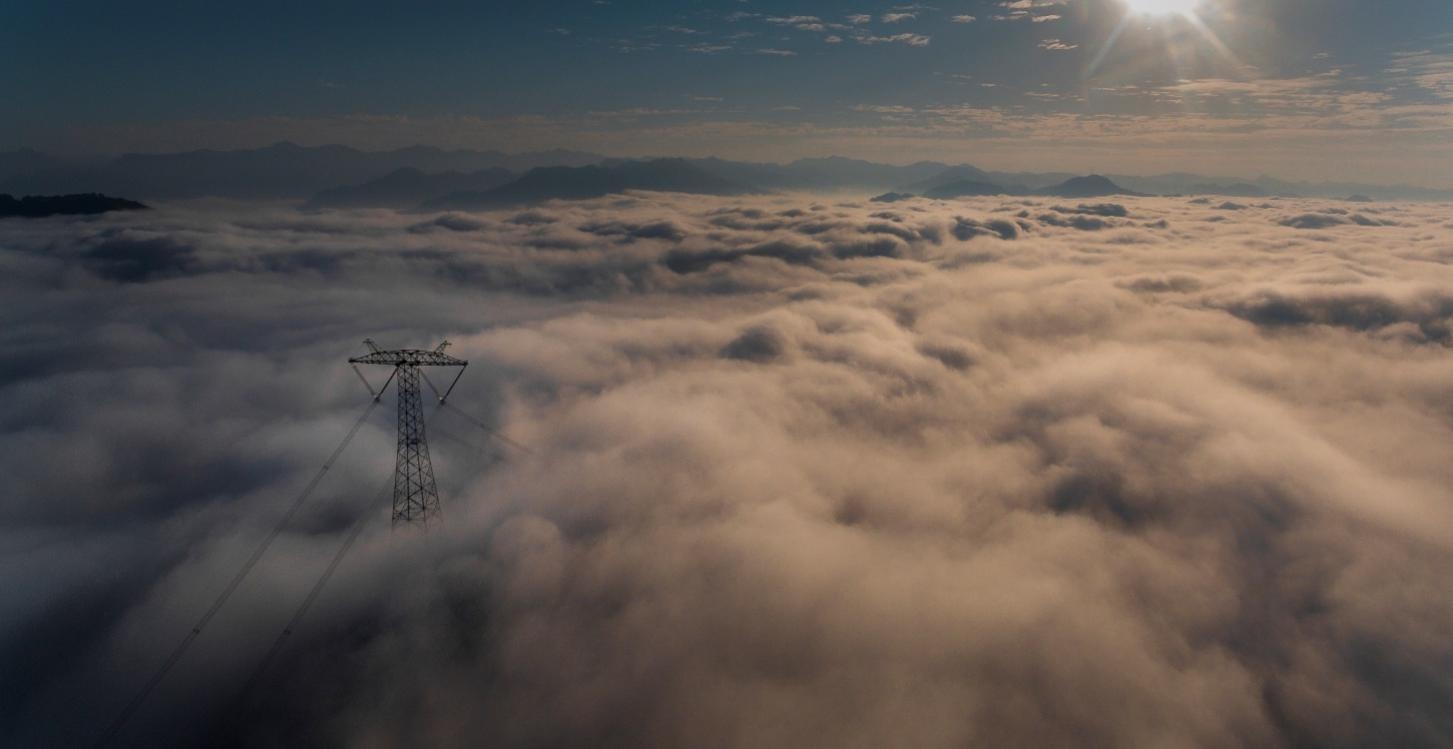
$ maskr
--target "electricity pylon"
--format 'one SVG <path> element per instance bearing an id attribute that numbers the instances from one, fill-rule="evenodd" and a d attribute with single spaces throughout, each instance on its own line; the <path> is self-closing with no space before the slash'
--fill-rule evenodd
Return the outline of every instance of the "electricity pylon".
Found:
<path id="1" fill-rule="evenodd" d="M 364 340 L 371 353 L 348 360 L 363 379 L 356 365 L 363 364 L 392 366 L 393 370 L 382 388 L 377 392 L 364 380 L 376 402 L 396 376 L 398 380 L 397 454 L 393 496 L 392 521 L 394 529 L 404 525 L 426 527 L 439 519 L 440 509 L 438 492 L 427 445 L 421 395 L 419 385 L 424 366 L 460 367 L 459 371 L 446 392 L 438 395 L 440 404 L 444 403 L 463 374 L 467 362 L 443 353 L 450 344 L 447 340 L 433 350 L 380 350 L 372 340 Z"/>

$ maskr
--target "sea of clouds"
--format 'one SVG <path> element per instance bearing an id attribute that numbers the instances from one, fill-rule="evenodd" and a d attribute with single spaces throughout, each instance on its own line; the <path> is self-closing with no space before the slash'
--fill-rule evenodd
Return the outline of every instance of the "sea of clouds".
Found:
<path id="1" fill-rule="evenodd" d="M 430 534 L 388 532 L 387 493 L 394 454 L 391 394 L 260 565 L 121 734 L 119 745 L 618 747 L 1426 747 L 1453 745 L 1453 220 L 1447 205 L 1143 198 L 1106 203 L 992 198 L 884 204 L 807 195 L 719 198 L 645 193 L 491 213 L 301 212 L 287 206 L 193 203 L 126 215 L 0 222 L 0 742 L 7 746 L 84 745 L 95 739 L 200 617 L 370 401 L 346 363 L 370 336 L 386 347 L 430 347 L 447 337 L 470 365 L 452 401 L 470 417 L 428 407 L 445 523 Z M 255 689 L 242 687 L 361 515 L 373 521 Z"/>

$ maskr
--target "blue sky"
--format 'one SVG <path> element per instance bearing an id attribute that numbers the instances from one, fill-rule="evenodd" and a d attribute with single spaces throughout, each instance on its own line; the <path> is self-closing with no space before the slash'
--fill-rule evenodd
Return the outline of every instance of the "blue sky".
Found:
<path id="1" fill-rule="evenodd" d="M 778 160 L 834 153 L 901 162 L 931 157 L 1004 168 L 1130 171 L 1270 172 L 1301 177 L 1364 177 L 1444 185 L 1453 169 L 1453 4 L 1443 0 L 1202 0 L 1193 15 L 1132 13 L 1124 0 L 1007 0 L 918 4 L 704 0 L 693 2 L 274 3 L 22 2 L 0 5 L 0 98 L 13 104 L 0 126 L 0 149 L 23 146 L 74 153 L 263 145 L 278 140 L 385 148 L 415 143 L 514 150 L 562 146 L 626 155 L 673 153 Z"/>

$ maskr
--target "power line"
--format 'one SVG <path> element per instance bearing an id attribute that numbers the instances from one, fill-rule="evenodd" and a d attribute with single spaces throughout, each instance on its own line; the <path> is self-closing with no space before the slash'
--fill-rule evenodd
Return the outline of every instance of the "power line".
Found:
<path id="1" fill-rule="evenodd" d="M 287 624 L 274 641 L 238 694 L 236 702 L 239 706 L 244 705 L 250 695 L 262 682 L 264 675 L 283 650 L 289 638 L 298 627 L 366 527 L 373 516 L 366 509 L 353 522 L 350 532 L 312 588 L 296 610 Z M 388 494 L 394 483 L 391 476 L 381 489 L 374 503 L 369 504 L 370 508 Z M 430 415 L 430 422 L 444 406 L 441 401 Z M 447 435 L 454 439 L 460 438 Z"/>
<path id="2" fill-rule="evenodd" d="M 436 436 L 443 437 L 454 442 L 471 453 L 491 463 L 501 460 L 505 451 L 498 447 L 492 446 L 488 447 L 476 444 L 450 431 L 443 429 L 436 422 L 429 425 L 430 434 Z"/>
<path id="3" fill-rule="evenodd" d="M 509 446 L 526 454 L 533 454 L 533 451 L 521 444 L 505 436 L 496 430 L 488 426 L 481 421 L 447 402 L 447 398 L 453 388 L 453 384 L 447 391 L 441 393 L 426 373 L 420 370 L 421 377 L 438 398 L 438 404 L 449 409 L 487 433 L 487 435 Z M 364 384 L 368 386 L 366 379 Z"/>
<path id="4" fill-rule="evenodd" d="M 350 533 L 287 624 L 277 637 L 239 693 L 238 702 L 243 702 L 260 680 L 324 588 L 363 531 L 372 517 L 366 508 L 354 521 Z M 388 495 L 393 486 L 393 478 L 391 475 L 378 495 L 379 500 Z M 375 504 L 370 502 L 369 509 Z"/>
<path id="5" fill-rule="evenodd" d="M 372 516 L 365 510 L 353 523 L 350 533 L 287 624 L 277 637 L 239 693 L 238 702 L 245 703 L 246 698 L 259 683 L 265 673 L 284 647 L 288 639 L 299 625 L 367 525 Z M 479 448 L 435 426 L 433 430 L 437 433 L 458 441 L 462 444 L 482 452 Z M 387 494 L 392 487 L 393 478 L 391 476 L 378 495 L 380 499 Z M 449 404 L 441 400 L 436 406 L 429 421 Z M 509 442 L 470 417 L 466 414 L 462 414 L 495 436 Z M 527 450 L 522 446 L 514 444 L 518 449 Z"/>
<path id="6" fill-rule="evenodd" d="M 451 403 L 444 402 L 443 407 L 468 421 L 485 432 L 491 437 L 525 454 L 534 454 L 533 450 L 509 438 L 492 428 L 473 416 L 455 406 Z"/>
<path id="7" fill-rule="evenodd" d="M 418 380 L 421 376 L 439 399 L 434 415 L 445 406 L 493 438 L 527 455 L 533 452 L 446 401 L 468 363 L 445 354 L 446 342 L 432 351 L 416 350 L 382 351 L 370 341 L 365 341 L 371 351 L 367 356 L 350 359 L 350 364 L 384 364 L 394 369 L 382 388 L 375 392 L 356 366 L 352 367 L 373 396 L 370 403 L 319 470 L 190 631 L 94 743 L 99 748 L 115 738 L 228 601 L 341 456 L 378 404 L 386 388 L 397 377 L 399 381 L 399 464 L 392 479 L 395 526 L 402 520 L 423 525 L 439 513 L 438 498 L 424 435 L 424 420 L 418 390 Z M 348 536 L 242 689 L 243 698 L 258 683 L 367 526 L 366 513 L 355 519 Z M 455 366 L 460 370 L 443 394 L 422 373 L 425 366 Z"/>
<path id="8" fill-rule="evenodd" d="M 160 667 L 111 723 L 93 746 L 100 747 L 109 743 L 143 704 L 155 688 L 159 685 L 230 598 L 276 539 L 286 527 L 356 435 L 380 401 L 373 399 L 313 478 L 293 501 L 289 509 L 264 539 L 186 636 L 180 642 Z"/>

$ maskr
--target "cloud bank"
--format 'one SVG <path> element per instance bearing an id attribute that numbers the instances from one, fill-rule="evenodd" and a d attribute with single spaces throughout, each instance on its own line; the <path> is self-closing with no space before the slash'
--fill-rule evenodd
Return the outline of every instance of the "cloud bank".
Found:
<path id="1" fill-rule="evenodd" d="M 368 335 L 389 346 L 426 346 L 447 335 L 471 365 L 454 402 L 529 451 L 513 449 L 445 410 L 430 425 L 446 527 L 428 536 L 390 535 L 382 521 L 371 526 L 256 691 L 240 689 L 360 513 L 386 514 L 378 498 L 393 466 L 391 408 L 381 409 L 306 511 L 127 729 L 128 740 L 252 746 L 1375 746 L 1444 746 L 1453 741 L 1453 542 L 1452 383 L 1453 231 L 1444 206 L 1277 200 L 1232 208 L 1184 199 L 1134 198 L 1098 206 L 997 198 L 881 204 L 800 195 L 718 198 L 641 194 L 488 213 L 301 212 L 209 202 L 132 215 L 0 224 L 5 356 L 0 362 L 0 464 L 10 489 L 0 497 L 0 653 L 6 674 L 0 735 L 10 747 L 89 742 L 188 630 L 367 402 L 345 361 Z"/>

